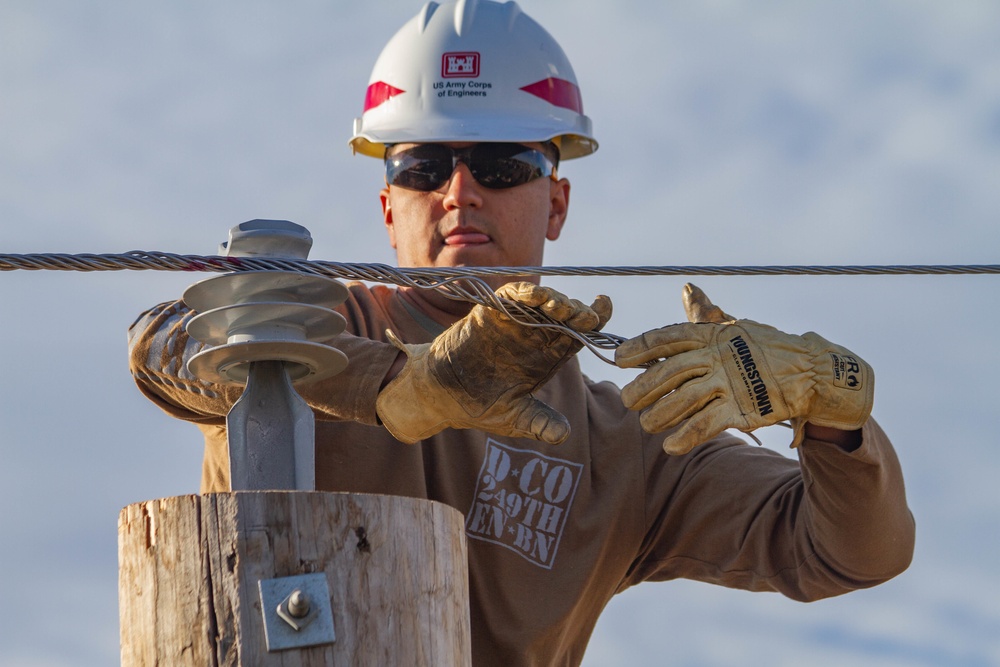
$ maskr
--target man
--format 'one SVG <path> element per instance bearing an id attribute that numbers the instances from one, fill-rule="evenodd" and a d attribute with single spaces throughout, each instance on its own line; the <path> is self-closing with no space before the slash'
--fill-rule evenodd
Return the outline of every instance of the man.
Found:
<path id="1" fill-rule="evenodd" d="M 858 356 L 813 334 L 792 336 L 749 320 L 732 320 L 692 286 L 683 295 L 691 322 L 651 331 L 619 347 L 617 361 L 627 367 L 659 361 L 623 389 L 584 378 L 573 355 L 580 347 L 570 336 L 523 327 L 495 312 L 446 299 L 436 292 L 350 285 L 351 297 L 342 308 L 351 332 L 336 343 L 351 359 L 347 371 L 303 390 L 317 414 L 317 487 L 326 490 L 385 493 L 440 500 L 466 513 L 475 665 L 578 664 L 601 610 L 614 594 L 643 581 L 688 578 L 744 589 L 778 591 L 796 600 L 814 600 L 881 583 L 905 569 L 912 555 L 913 526 L 895 453 L 881 429 L 870 418 L 873 372 Z M 356 152 L 386 160 L 386 187 L 380 192 L 386 229 L 401 266 L 538 266 L 546 240 L 556 241 L 567 216 L 570 187 L 557 173 L 558 160 L 585 156 L 597 149 L 571 66 L 557 43 L 514 4 L 480 0 L 427 6 L 388 43 L 377 62 L 351 144 Z M 239 392 L 199 382 L 184 371 L 184 359 L 201 349 L 182 331 L 190 313 L 177 301 L 150 310 L 131 329 L 131 365 L 141 390 L 170 414 L 199 424 L 207 439 L 202 491 L 228 489 L 224 417 Z M 610 302 L 600 297 L 589 307 L 529 280 L 525 282 L 492 281 L 501 296 L 541 308 L 576 331 L 598 330 L 610 316 Z M 800 463 L 725 433 L 727 427 L 748 431 L 785 420 L 792 422 Z"/>

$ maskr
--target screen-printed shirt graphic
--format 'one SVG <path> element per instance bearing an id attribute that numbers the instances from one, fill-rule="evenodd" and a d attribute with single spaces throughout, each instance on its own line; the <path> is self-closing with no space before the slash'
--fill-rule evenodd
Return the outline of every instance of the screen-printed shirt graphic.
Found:
<path id="1" fill-rule="evenodd" d="M 509 549 L 531 562 L 547 569 L 552 567 L 583 468 L 582 464 L 543 455 L 533 451 L 516 449 L 489 439 L 484 461 L 480 471 L 473 503 L 467 515 L 466 532 L 469 537 L 499 545 Z"/>

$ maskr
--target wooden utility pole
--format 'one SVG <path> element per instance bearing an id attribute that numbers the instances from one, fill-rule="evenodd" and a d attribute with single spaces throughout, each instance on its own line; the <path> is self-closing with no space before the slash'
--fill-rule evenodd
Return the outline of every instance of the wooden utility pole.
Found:
<path id="1" fill-rule="evenodd" d="M 291 383 L 330 377 L 348 364 L 345 355 L 324 343 L 344 330 L 347 321 L 332 309 L 346 299 L 349 291 L 333 279 L 280 271 L 229 273 L 194 284 L 184 294 L 185 303 L 199 314 L 187 323 L 187 333 L 207 346 L 187 362 L 188 370 L 204 381 L 246 386 L 227 416 L 231 493 L 166 498 L 133 504 L 123 509 L 119 519 L 119 597 L 123 667 L 184 666 L 270 667 L 363 666 L 467 667 L 471 661 L 468 574 L 463 516 L 457 510 L 433 501 L 390 496 L 315 492 L 314 415 Z M 289 221 L 252 220 L 233 227 L 225 247 L 228 256 L 306 258 L 312 243 L 308 230 Z"/>
<path id="2" fill-rule="evenodd" d="M 283 667 L 395 665 L 464 666 L 471 664 L 468 581 L 463 517 L 458 511 L 437 502 L 390 496 L 290 491 L 266 491 L 183 496 L 136 503 L 123 508 L 119 521 L 120 601 L 122 666 L 133 667 L 160 665 Z M 312 639 L 321 643 L 299 647 L 288 645 Z"/>

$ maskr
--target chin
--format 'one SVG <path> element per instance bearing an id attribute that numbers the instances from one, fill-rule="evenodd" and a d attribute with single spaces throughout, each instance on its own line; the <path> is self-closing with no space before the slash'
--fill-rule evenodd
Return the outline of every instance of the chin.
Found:
<path id="1" fill-rule="evenodd" d="M 470 267 L 481 266 L 507 266 L 502 257 L 498 257 L 492 244 L 477 244 L 475 245 L 447 246 L 439 255 L 436 263 L 441 266 L 460 267 L 466 266 Z"/>

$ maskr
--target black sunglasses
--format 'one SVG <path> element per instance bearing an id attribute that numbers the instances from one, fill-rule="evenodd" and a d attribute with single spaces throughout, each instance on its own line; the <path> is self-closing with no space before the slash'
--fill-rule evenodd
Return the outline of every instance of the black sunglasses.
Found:
<path id="1" fill-rule="evenodd" d="M 520 144 L 508 143 L 480 143 L 464 148 L 455 149 L 441 144 L 422 144 L 385 156 L 386 182 L 390 185 L 426 192 L 436 190 L 450 179 L 459 162 L 466 164 L 476 182 L 487 188 L 494 189 L 512 188 L 548 175 L 555 176 L 555 162 L 541 151 Z M 555 145 L 547 144 L 552 150 L 556 152 Z"/>

